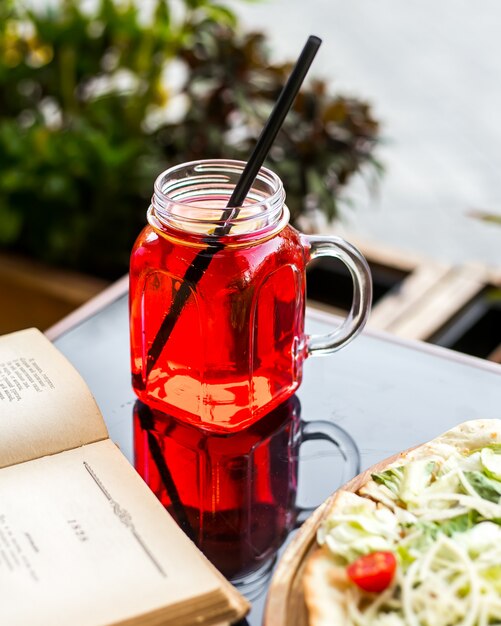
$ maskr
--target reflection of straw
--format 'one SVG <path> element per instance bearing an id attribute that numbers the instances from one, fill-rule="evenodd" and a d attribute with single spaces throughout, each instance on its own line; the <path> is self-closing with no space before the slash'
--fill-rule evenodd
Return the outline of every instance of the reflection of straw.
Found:
<path id="1" fill-rule="evenodd" d="M 164 487 L 170 500 L 175 514 L 181 527 L 191 540 L 196 542 L 196 534 L 190 522 L 171 473 L 166 463 L 160 446 L 153 432 L 154 418 L 152 411 L 148 406 L 138 401 L 136 404 L 141 428 L 147 433 L 148 445 L 150 452 Z"/>
<path id="2" fill-rule="evenodd" d="M 175 326 L 176 322 L 188 300 L 192 289 L 196 286 L 203 276 L 213 257 L 217 252 L 224 248 L 224 244 L 220 241 L 213 241 L 214 237 L 222 237 L 230 232 L 233 220 L 237 217 L 246 197 L 297 94 L 321 43 L 321 39 L 310 35 L 281 93 L 231 196 L 226 209 L 222 213 L 222 224 L 217 227 L 213 235 L 205 239 L 208 246 L 198 252 L 185 274 L 169 310 L 161 323 L 159 330 L 148 352 L 146 368 L 146 379 L 154 367 Z"/>

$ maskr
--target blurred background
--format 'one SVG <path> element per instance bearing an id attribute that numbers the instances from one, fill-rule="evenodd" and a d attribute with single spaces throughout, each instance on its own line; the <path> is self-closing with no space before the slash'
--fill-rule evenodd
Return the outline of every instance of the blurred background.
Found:
<path id="1" fill-rule="evenodd" d="M 323 38 L 323 45 L 315 65 L 315 72 L 328 79 L 330 90 L 367 99 L 380 125 L 383 145 L 376 151 L 386 170 L 377 195 L 364 194 L 364 188 L 352 186 L 349 191 L 354 207 L 343 216 L 356 232 L 389 244 L 449 261 L 460 262 L 470 260 L 499 265 L 501 261 L 499 230 L 470 216 L 475 211 L 501 214 L 501 189 L 498 181 L 501 168 L 501 83 L 499 79 L 501 47 L 499 35 L 501 8 L 494 0 L 483 2 L 481 11 L 467 0 L 417 1 L 379 0 L 376 4 L 359 0 L 311 0 L 306 7 L 297 0 L 272 0 L 255 4 L 231 3 L 247 28 L 265 29 L 269 36 L 274 59 L 292 58 L 306 32 L 314 32 Z"/>
<path id="2" fill-rule="evenodd" d="M 501 193 L 497 174 L 501 166 L 501 90 L 499 75 L 501 9 L 494 0 L 485 0 L 481 13 L 467 0 L 378 1 L 311 0 L 306 6 L 297 0 L 142 0 L 1 0 L 0 15 L 0 333 L 30 325 L 46 328 L 127 271 L 129 250 L 143 225 L 154 178 L 166 167 L 187 160 L 209 157 L 246 158 L 308 34 L 318 34 L 324 41 L 310 75 L 266 163 L 283 178 L 294 223 L 303 230 L 341 233 L 358 243 L 370 261 L 377 289 L 372 325 L 406 337 L 423 339 L 496 360 L 501 339 L 499 296 Z M 350 300 L 350 281 L 339 267 L 319 265 L 309 273 L 311 303 L 335 311 L 345 310 Z"/>

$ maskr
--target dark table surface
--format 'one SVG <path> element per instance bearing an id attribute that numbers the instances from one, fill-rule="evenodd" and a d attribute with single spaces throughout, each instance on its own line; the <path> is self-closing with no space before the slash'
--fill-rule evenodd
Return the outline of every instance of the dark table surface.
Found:
<path id="1" fill-rule="evenodd" d="M 397 452 L 428 440 L 463 421 L 479 418 L 501 418 L 501 366 L 496 365 L 423 344 L 399 341 L 387 335 L 365 332 L 346 348 L 334 355 L 310 358 L 305 365 L 303 382 L 299 392 L 302 421 L 325 420 L 333 423 L 342 449 L 319 439 L 305 443 L 300 447 L 297 504 L 301 507 L 315 507 L 356 472 Z M 79 370 L 93 393 L 106 421 L 111 439 L 117 443 L 130 461 L 134 463 L 132 417 L 135 398 L 130 385 L 127 296 L 122 289 L 103 301 L 104 305 L 86 316 L 73 316 L 71 323 L 60 325 L 49 335 L 57 346 Z M 252 599 L 253 608 L 246 621 L 252 626 L 258 626 L 261 622 L 269 578 L 265 576 L 241 589 Z M 307 316 L 307 332 L 325 333 L 337 319 L 310 309 Z M 287 544 L 287 539 L 278 553 L 278 558 Z"/>

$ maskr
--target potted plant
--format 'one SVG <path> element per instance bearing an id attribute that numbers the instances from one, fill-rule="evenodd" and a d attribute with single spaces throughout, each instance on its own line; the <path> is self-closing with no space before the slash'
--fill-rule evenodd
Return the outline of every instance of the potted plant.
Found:
<path id="1" fill-rule="evenodd" d="M 226 157 L 245 159 L 287 77 L 289 66 L 270 64 L 266 38 L 260 33 L 242 34 L 232 10 L 212 0 L 184 0 L 178 12 L 169 0 L 155 0 L 148 16 L 140 3 L 100 0 L 92 11 L 77 0 L 64 0 L 35 10 L 22 8 L 20 2 L 5 0 L 0 7 L 0 249 L 68 270 L 72 268 L 110 281 L 127 271 L 130 247 L 143 224 L 154 177 L 168 165 L 197 158 Z M 267 163 L 284 179 L 293 220 L 318 203 L 331 219 L 336 213 L 341 190 L 356 171 L 366 167 L 377 174 L 380 168 L 374 156 L 380 128 L 367 104 L 357 99 L 331 95 L 326 84 L 317 79 L 303 89 L 276 142 Z"/>

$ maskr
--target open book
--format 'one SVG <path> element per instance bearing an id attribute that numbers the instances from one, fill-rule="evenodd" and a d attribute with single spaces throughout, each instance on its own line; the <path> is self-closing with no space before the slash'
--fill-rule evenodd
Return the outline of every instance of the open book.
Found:
<path id="1" fill-rule="evenodd" d="M 102 416 L 86 385 L 74 368 L 38 330 L 32 329 L 0 337 L 0 623 L 10 626 L 76 626 L 188 624 L 227 624 L 243 616 L 248 611 L 248 603 L 217 571 L 182 532 L 108 436 Z"/>

